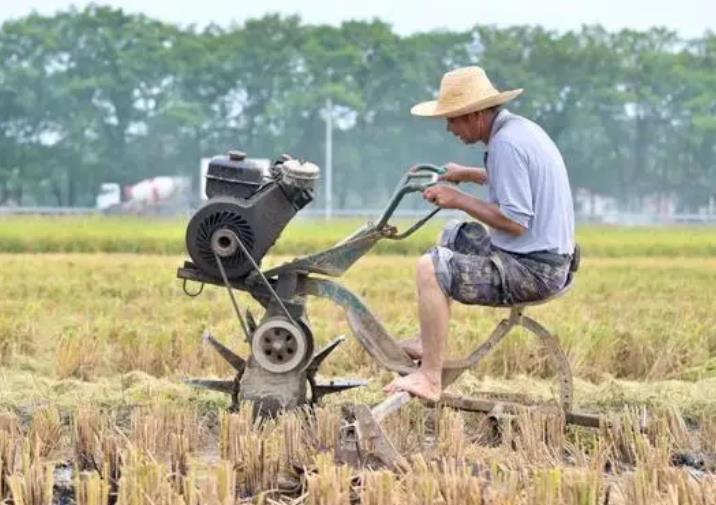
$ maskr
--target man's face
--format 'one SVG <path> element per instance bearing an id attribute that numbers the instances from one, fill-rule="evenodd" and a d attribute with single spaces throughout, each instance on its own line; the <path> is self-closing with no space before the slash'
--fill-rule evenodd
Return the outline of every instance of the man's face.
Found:
<path id="1" fill-rule="evenodd" d="M 452 118 L 447 118 L 447 130 L 459 138 L 464 144 L 472 144 L 481 141 L 486 141 L 488 137 L 489 133 L 490 114 L 486 111 L 479 111 Z"/>

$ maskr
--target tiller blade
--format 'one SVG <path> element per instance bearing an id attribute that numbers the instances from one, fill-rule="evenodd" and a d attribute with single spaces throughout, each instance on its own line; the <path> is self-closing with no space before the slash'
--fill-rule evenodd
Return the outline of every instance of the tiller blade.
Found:
<path id="1" fill-rule="evenodd" d="M 306 365 L 284 370 L 282 366 L 293 353 L 300 352 L 308 347 L 299 341 L 294 344 L 293 339 L 298 340 L 303 333 L 291 333 L 291 327 L 284 321 L 279 325 L 275 325 L 260 334 L 258 339 L 252 338 L 252 348 L 255 352 L 246 361 L 206 331 L 203 336 L 203 341 L 211 345 L 227 363 L 233 367 L 237 373 L 233 379 L 188 379 L 184 382 L 192 386 L 227 393 L 232 397 L 231 410 L 237 410 L 242 399 L 252 401 L 259 405 L 258 410 L 260 414 L 273 415 L 280 411 L 303 405 L 314 405 L 327 395 L 366 385 L 367 380 L 332 379 L 318 383 L 316 376 L 320 366 L 345 338 L 343 335 L 335 339 L 313 355 Z M 248 325 L 255 331 L 257 327 L 252 316 L 247 315 Z"/>

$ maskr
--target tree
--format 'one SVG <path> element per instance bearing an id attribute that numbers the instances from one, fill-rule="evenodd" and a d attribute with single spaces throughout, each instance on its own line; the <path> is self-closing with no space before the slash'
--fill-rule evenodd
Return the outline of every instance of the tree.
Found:
<path id="1" fill-rule="evenodd" d="M 182 28 L 108 7 L 91 6 L 82 10 L 72 9 L 50 16 L 33 15 L 1 25 L 0 39 L 0 203 L 90 205 L 101 181 L 132 183 L 144 177 L 162 174 L 196 174 L 199 158 L 238 147 L 257 157 L 275 157 L 284 152 L 322 163 L 324 150 L 324 109 L 327 98 L 333 102 L 336 200 L 341 207 L 377 207 L 384 202 L 401 172 L 416 162 L 442 163 L 451 160 L 480 165 L 482 150 L 463 146 L 444 131 L 444 122 L 410 117 L 411 105 L 437 95 L 440 76 L 452 67 L 481 64 L 499 88 L 525 87 L 527 92 L 507 107 L 536 121 L 555 139 L 565 158 L 573 186 L 617 197 L 626 209 L 646 195 L 677 193 L 683 210 L 695 210 L 715 200 L 716 41 L 711 32 L 689 42 L 664 29 L 609 32 L 596 25 L 561 33 L 530 25 L 504 28 L 479 25 L 465 32 L 438 31 L 401 37 L 380 20 L 346 22 L 339 26 L 305 25 L 298 17 L 266 16 L 226 28 Z"/>

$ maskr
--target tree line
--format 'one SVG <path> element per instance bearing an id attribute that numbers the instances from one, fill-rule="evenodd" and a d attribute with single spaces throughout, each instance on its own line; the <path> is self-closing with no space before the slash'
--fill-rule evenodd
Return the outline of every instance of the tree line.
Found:
<path id="1" fill-rule="evenodd" d="M 524 87 L 527 91 L 508 108 L 537 121 L 551 134 L 563 152 L 573 185 L 614 197 L 627 210 L 643 195 L 678 195 L 680 210 L 691 211 L 706 204 L 716 191 L 716 34 L 687 41 L 667 29 L 610 32 L 596 25 L 557 33 L 537 26 L 498 27 L 478 25 L 467 31 L 438 31 L 401 36 L 381 20 L 344 22 L 339 26 L 310 25 L 293 16 L 270 15 L 229 27 L 183 28 L 109 7 L 91 6 L 82 10 L 72 9 L 51 16 L 33 15 L 3 23 L 0 35 L 0 204 L 51 205 L 91 205 L 101 182 L 131 183 L 148 176 L 178 174 L 196 176 L 200 158 L 238 147 L 253 156 L 274 158 L 284 152 L 323 164 L 325 102 L 331 99 L 334 125 L 334 203 L 348 209 L 382 204 L 402 171 L 414 163 L 454 161 L 481 165 L 480 150 L 463 146 L 445 131 L 444 121 L 412 118 L 408 111 L 414 103 L 435 96 L 443 71 L 473 63 L 483 66 L 498 88 Z"/>

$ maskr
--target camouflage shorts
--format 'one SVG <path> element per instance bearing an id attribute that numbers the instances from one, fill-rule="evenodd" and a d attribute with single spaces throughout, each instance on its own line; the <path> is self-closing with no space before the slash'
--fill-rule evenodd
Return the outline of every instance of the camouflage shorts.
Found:
<path id="1" fill-rule="evenodd" d="M 444 229 L 438 245 L 429 251 L 432 258 L 439 285 L 445 294 L 456 301 L 467 304 L 494 305 L 507 305 L 544 299 L 559 291 L 565 284 L 569 269 L 568 257 L 563 264 L 548 263 L 505 251 L 493 246 L 488 233 L 484 226 L 476 222 L 450 221 Z"/>

